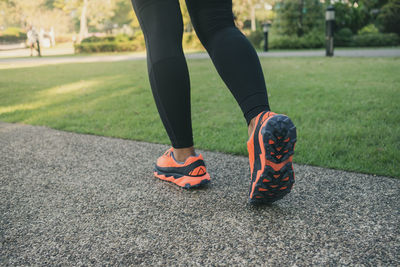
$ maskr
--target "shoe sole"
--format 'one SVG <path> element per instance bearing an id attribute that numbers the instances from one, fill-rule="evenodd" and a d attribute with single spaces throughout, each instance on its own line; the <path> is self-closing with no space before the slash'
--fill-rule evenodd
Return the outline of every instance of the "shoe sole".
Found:
<path id="1" fill-rule="evenodd" d="M 183 188 L 188 189 L 200 187 L 205 185 L 209 183 L 210 181 L 210 177 L 208 173 L 205 174 L 201 176 L 195 176 L 197 177 L 190 176 L 186 176 L 178 174 L 165 173 L 155 169 L 154 172 L 154 176 L 162 180 L 174 183 Z"/>
<path id="2" fill-rule="evenodd" d="M 257 173 L 256 179 L 252 183 L 250 194 L 250 203 L 255 204 L 260 204 L 271 203 L 281 199 L 290 192 L 293 186 L 295 178 L 292 162 L 297 135 L 296 134 L 296 128 L 290 118 L 284 115 L 279 114 L 272 117 L 263 123 L 259 132 L 258 141 L 261 153 L 255 156 L 260 156 L 261 168 Z"/>

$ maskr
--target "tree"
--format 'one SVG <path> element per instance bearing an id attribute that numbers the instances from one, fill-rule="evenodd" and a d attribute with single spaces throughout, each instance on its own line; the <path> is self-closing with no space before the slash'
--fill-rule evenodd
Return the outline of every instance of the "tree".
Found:
<path id="1" fill-rule="evenodd" d="M 320 1 L 316 0 L 285 0 L 276 4 L 275 7 L 277 13 L 276 18 L 274 23 L 274 27 L 277 28 L 277 32 L 283 35 L 287 35 L 292 36 L 294 35 L 299 37 L 310 32 L 315 30 L 319 31 L 323 31 L 324 25 L 324 8 Z"/>
<path id="2" fill-rule="evenodd" d="M 80 29 L 78 41 L 79 43 L 85 38 L 88 36 L 87 17 L 88 0 L 83 0 L 81 6 L 82 4 L 80 19 Z"/>
<path id="3" fill-rule="evenodd" d="M 358 5 L 346 2 L 337 2 L 334 4 L 335 12 L 335 22 L 336 24 L 335 31 L 338 32 L 342 29 L 347 28 L 351 30 L 354 34 L 358 32 L 361 28 L 368 24 L 368 12 L 362 2 Z"/>
<path id="4" fill-rule="evenodd" d="M 0 0 L 0 7 L 1 15 L 0 23 L 4 28 L 12 26 L 15 26 L 23 28 L 27 28 L 31 25 L 37 28 L 43 28 L 49 30 L 53 26 L 56 32 L 69 32 L 71 24 L 69 16 L 59 9 L 55 9 L 47 0 L 37 0 L 33 1 L 29 0 Z"/>
<path id="5" fill-rule="evenodd" d="M 79 20 L 79 37 L 78 41 L 80 41 L 86 37 L 87 37 L 90 26 L 96 29 L 100 30 L 104 30 L 108 21 L 113 17 L 114 13 L 115 6 L 116 0 L 39 0 L 42 1 L 48 1 L 59 8 L 63 10 L 67 13 L 73 15 L 75 19 Z"/>
<path id="6" fill-rule="evenodd" d="M 133 10 L 130 0 L 115 0 L 114 10 L 114 14 L 110 19 L 113 23 L 118 24 L 119 27 L 122 27 L 124 25 L 129 25 L 133 28 L 140 28 L 139 23 L 137 18 Z"/>
<path id="7" fill-rule="evenodd" d="M 390 0 L 381 10 L 380 14 L 378 16 L 378 21 L 381 26 L 382 31 L 390 33 L 391 32 L 396 33 L 400 35 L 400 0 Z"/>
<path id="8" fill-rule="evenodd" d="M 239 28 L 243 28 L 246 21 L 250 21 L 250 27 L 251 31 L 256 31 L 257 25 L 257 21 L 265 21 L 272 18 L 274 12 L 270 10 L 276 1 L 277 0 L 233 0 L 233 11 L 236 17 L 237 25 L 238 23 Z"/>
<path id="9" fill-rule="evenodd" d="M 13 17 L 14 15 L 10 6 L 7 1 L 3 0 L 0 0 L 0 30 L 2 30 L 8 27 L 9 26 L 16 26 L 14 25 L 13 25 L 13 21 L 15 21 L 15 19 Z"/>

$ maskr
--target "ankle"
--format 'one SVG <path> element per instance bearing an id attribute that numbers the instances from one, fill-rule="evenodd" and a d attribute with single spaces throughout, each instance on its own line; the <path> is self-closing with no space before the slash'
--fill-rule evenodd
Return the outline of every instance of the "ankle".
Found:
<path id="1" fill-rule="evenodd" d="M 249 137 L 250 137 L 254 129 L 257 116 L 253 118 L 250 122 L 248 126 L 248 133 Z"/>
<path id="2" fill-rule="evenodd" d="M 189 156 L 194 156 L 196 155 L 194 147 L 192 146 L 193 147 L 185 148 L 178 148 L 180 149 L 175 148 L 173 149 L 174 157 L 177 161 L 181 162 L 185 162 L 187 158 L 191 157 Z"/>

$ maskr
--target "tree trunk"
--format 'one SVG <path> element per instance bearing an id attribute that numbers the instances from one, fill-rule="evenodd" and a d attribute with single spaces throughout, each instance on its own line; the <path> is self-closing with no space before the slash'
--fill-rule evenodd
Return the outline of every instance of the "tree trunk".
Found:
<path id="1" fill-rule="evenodd" d="M 251 6 L 251 31 L 256 31 L 256 21 L 255 10 L 255 6 L 253 3 Z"/>
<path id="2" fill-rule="evenodd" d="M 251 27 L 251 31 L 256 31 L 256 24 L 255 7 L 256 9 L 255 5 L 252 0 L 247 0 L 248 8 L 250 8 L 250 15 Z"/>
<path id="3" fill-rule="evenodd" d="M 82 12 L 81 10 L 80 27 L 79 39 L 78 41 L 79 43 L 85 38 L 88 36 L 87 19 L 86 13 L 87 13 L 88 0 L 84 0 L 83 3 Z"/>

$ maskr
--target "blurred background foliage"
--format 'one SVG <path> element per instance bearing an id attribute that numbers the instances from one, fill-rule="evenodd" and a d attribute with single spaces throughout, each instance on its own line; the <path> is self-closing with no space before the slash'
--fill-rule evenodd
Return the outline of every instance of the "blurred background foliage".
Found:
<path id="1" fill-rule="evenodd" d="M 338 0 L 334 1 L 316 0 L 233 0 L 233 9 L 236 24 L 249 39 L 256 48 L 261 49 L 264 41 L 262 26 L 266 22 L 271 23 L 270 32 L 270 48 L 318 48 L 324 46 L 325 34 L 325 10 L 328 5 L 333 5 L 335 9 L 336 22 L 335 33 L 335 44 L 341 46 L 388 46 L 399 45 L 400 23 L 400 0 Z M 144 39 L 137 19 L 133 11 L 130 0 L 0 0 L 0 43 L 23 41 L 26 37 L 26 33 L 30 26 L 47 31 L 53 26 L 57 42 L 75 42 L 76 52 L 102 52 L 125 51 L 139 51 L 144 50 Z M 185 49 L 199 50 L 203 49 L 194 32 L 184 1 L 180 0 L 184 25 L 184 34 L 183 43 Z"/>

